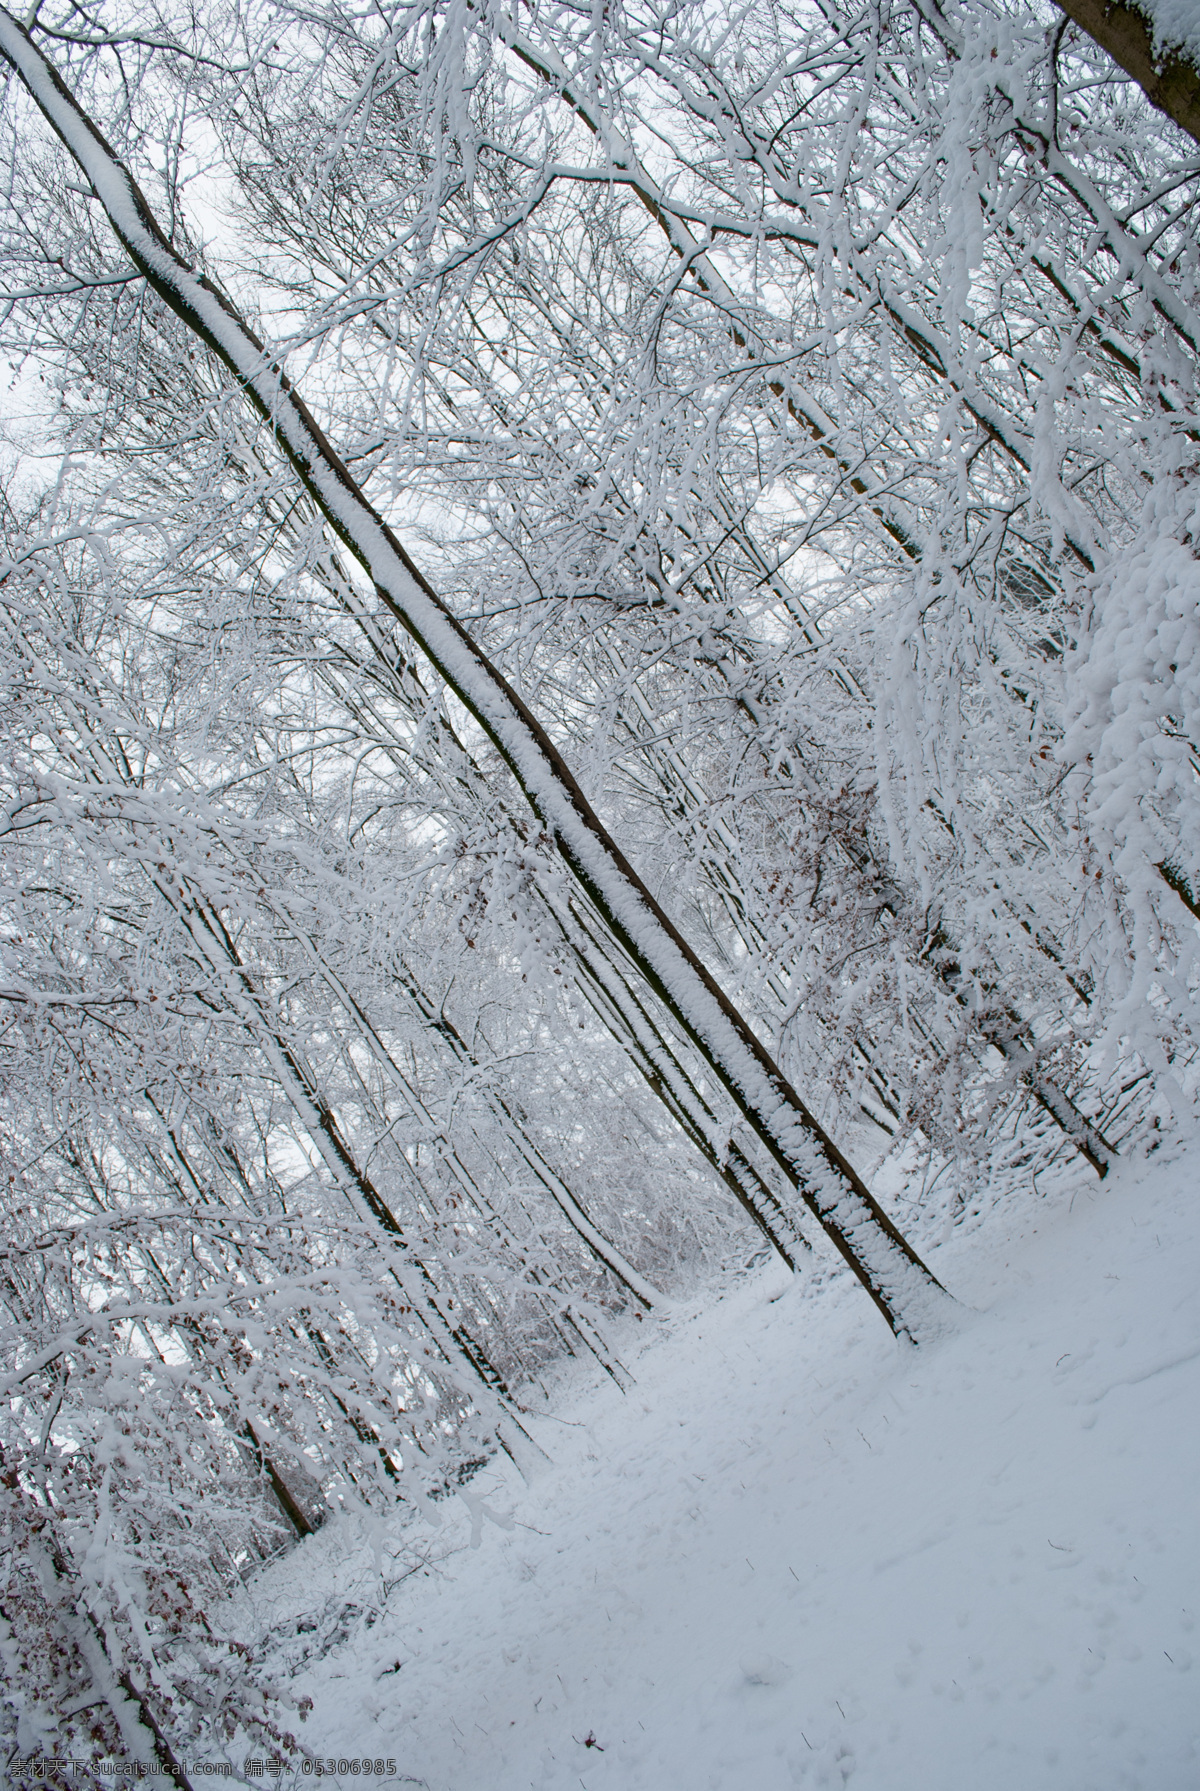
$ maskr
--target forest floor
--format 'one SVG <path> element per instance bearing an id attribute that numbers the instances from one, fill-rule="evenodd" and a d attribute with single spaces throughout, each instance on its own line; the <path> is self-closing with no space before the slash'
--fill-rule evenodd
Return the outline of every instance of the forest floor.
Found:
<path id="1" fill-rule="evenodd" d="M 1200 1269 L 1199 1146 L 1193 1141 L 1050 1202 L 1028 1203 L 935 1251 L 935 1269 L 962 1301 L 960 1328 L 931 1347 L 899 1348 L 853 1284 L 790 1284 L 770 1270 L 714 1304 L 680 1313 L 631 1356 L 634 1385 L 576 1388 L 536 1433 L 552 1458 L 524 1485 L 512 1470 L 481 1474 L 438 1529 L 424 1531 L 424 1565 L 379 1600 L 379 1561 L 343 1519 L 268 1572 L 254 1594 L 260 1617 L 296 1646 L 296 1610 L 338 1589 L 342 1626 L 290 1680 L 316 1703 L 300 1734 L 306 1748 L 331 1757 L 393 1756 L 402 1781 L 445 1791 L 766 1791 L 849 1784 L 858 1791 L 1195 1791 L 1200 1779 Z"/>

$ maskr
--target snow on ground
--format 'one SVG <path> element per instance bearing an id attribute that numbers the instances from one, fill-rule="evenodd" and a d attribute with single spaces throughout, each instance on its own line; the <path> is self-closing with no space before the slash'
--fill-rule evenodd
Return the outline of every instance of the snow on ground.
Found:
<path id="1" fill-rule="evenodd" d="M 394 1757 L 406 1780 L 439 1791 L 767 1791 L 851 1784 L 855 1791 L 1187 1791 L 1200 1787 L 1197 1494 L 1200 1459 L 1200 1150 L 1124 1168 L 1055 1206 L 1033 1205 L 937 1251 L 936 1269 L 965 1303 L 958 1333 L 919 1351 L 897 1348 L 861 1293 L 844 1281 L 812 1292 L 770 1273 L 649 1341 L 635 1364 L 636 1386 L 588 1388 L 537 1432 L 554 1459 L 524 1487 L 513 1472 L 490 1471 L 468 1489 L 512 1527 L 505 1529 L 458 1506 L 430 1540 L 430 1566 L 393 1590 L 381 1614 L 292 1681 L 316 1701 L 302 1741 L 321 1755 Z M 333 1525 L 269 1575 L 259 1595 L 277 1616 L 298 1585 L 349 1584 L 355 1556 L 348 1525 Z"/>

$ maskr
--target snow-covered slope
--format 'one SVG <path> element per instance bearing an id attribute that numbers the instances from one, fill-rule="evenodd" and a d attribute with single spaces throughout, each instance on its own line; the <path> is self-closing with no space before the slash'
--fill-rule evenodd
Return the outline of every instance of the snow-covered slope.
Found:
<path id="1" fill-rule="evenodd" d="M 965 1302 L 959 1332 L 920 1351 L 897 1348 L 856 1288 L 839 1284 L 814 1293 L 764 1278 L 645 1347 L 630 1394 L 591 1389 L 538 1431 L 554 1459 L 527 1487 L 496 1472 L 473 1488 L 511 1529 L 455 1511 L 433 1540 L 431 1566 L 396 1589 L 375 1625 L 360 1628 L 293 1684 L 316 1698 L 303 1741 L 331 1757 L 394 1756 L 401 1775 L 434 1791 L 770 1791 L 851 1783 L 856 1791 L 1191 1791 L 1200 1783 L 1200 1548 L 1197 1541 L 1200 1390 L 1200 1220 L 1194 1152 L 1122 1171 L 1053 1210 L 1032 1204 L 1008 1225 L 957 1238 L 937 1255 L 938 1269 Z M 334 1526 L 303 1551 L 310 1586 L 353 1565 Z"/>

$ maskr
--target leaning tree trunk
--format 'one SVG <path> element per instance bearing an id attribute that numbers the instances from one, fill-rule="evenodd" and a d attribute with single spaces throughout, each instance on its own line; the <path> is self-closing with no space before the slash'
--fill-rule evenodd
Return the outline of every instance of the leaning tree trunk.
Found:
<path id="1" fill-rule="evenodd" d="M 1200 70 L 1184 48 L 1178 46 L 1156 55 L 1154 9 L 1150 0 L 1138 5 L 1125 5 L 1118 0 L 1056 0 L 1061 10 L 1111 56 L 1142 88 L 1153 105 L 1200 143 Z"/>
<path id="2" fill-rule="evenodd" d="M 330 526 L 366 571 L 380 599 L 402 624 L 496 747 L 564 862 L 606 925 L 674 1016 L 896 1332 L 915 1339 L 936 1329 L 948 1296 L 780 1071 L 773 1058 L 650 893 L 600 821 L 546 730 L 428 584 L 342 462 L 282 370 L 233 305 L 174 251 L 131 175 L 24 29 L 0 7 L 0 51 L 18 72 L 31 96 L 90 182 L 120 242 L 159 297 L 221 360 L 259 411 Z"/>

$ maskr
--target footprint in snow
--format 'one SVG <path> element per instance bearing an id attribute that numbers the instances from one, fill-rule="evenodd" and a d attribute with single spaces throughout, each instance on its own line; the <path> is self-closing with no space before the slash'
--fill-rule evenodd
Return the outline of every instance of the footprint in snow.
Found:
<path id="1" fill-rule="evenodd" d="M 788 1663 L 772 1655 L 757 1655 L 743 1659 L 739 1662 L 746 1684 L 771 1687 L 782 1685 L 791 1677 L 793 1670 Z"/>

